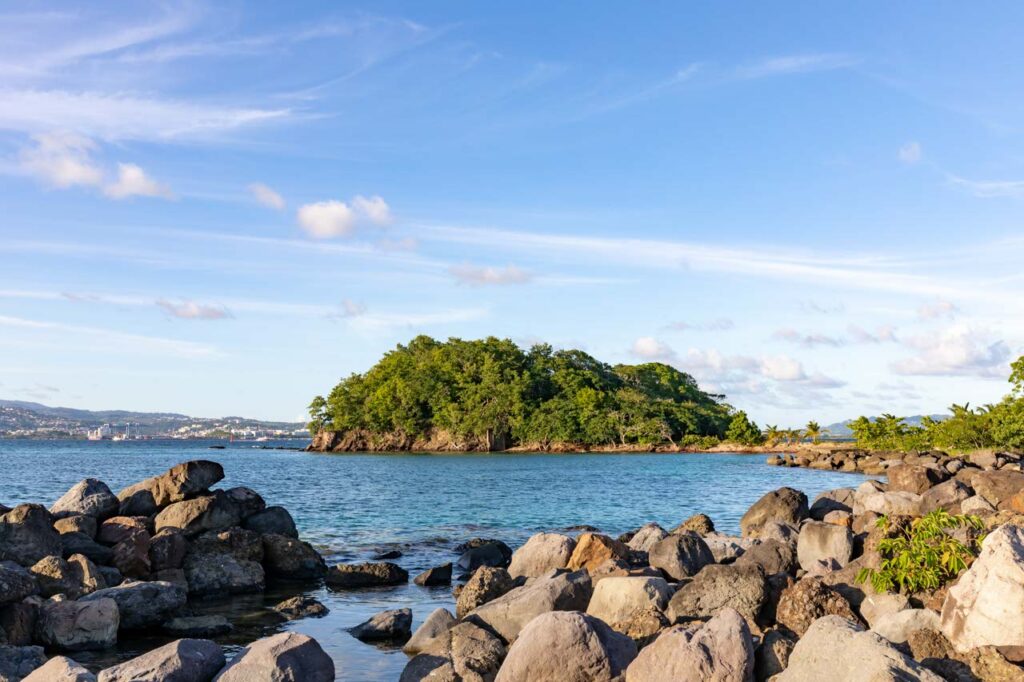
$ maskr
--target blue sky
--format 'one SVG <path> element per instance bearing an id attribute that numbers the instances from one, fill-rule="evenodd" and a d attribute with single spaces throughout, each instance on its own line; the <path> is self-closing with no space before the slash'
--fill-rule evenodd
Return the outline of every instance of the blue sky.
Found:
<path id="1" fill-rule="evenodd" d="M 953 401 L 990 402 L 1005 394 L 1009 362 L 1024 352 L 1023 232 L 1024 182 L 1024 47 L 1018 35 L 1024 13 L 1021 4 L 820 3 L 371 3 L 10 3 L 0 18 L 0 396 L 62 405 L 298 419 L 310 398 L 418 333 L 473 338 L 490 335 L 584 349 L 609 363 L 663 360 L 686 370 L 762 422 L 793 425 L 888 411 L 904 414 L 941 411 Z"/>

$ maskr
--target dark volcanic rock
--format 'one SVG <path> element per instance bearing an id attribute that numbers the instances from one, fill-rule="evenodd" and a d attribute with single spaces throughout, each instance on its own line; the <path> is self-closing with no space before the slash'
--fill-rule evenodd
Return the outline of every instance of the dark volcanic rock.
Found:
<path id="1" fill-rule="evenodd" d="M 121 629 L 142 629 L 158 626 L 167 620 L 185 605 L 187 600 L 186 591 L 180 586 L 168 582 L 156 581 L 149 582 L 131 581 L 118 586 L 99 590 L 80 599 L 81 602 L 110 598 L 117 603 L 121 616 L 120 625 Z"/>
<path id="2" fill-rule="evenodd" d="M 13 561 L 0 561 L 0 605 L 20 601 L 26 597 L 39 593 L 40 589 L 36 579 L 31 572 Z"/>
<path id="3" fill-rule="evenodd" d="M 344 589 L 402 584 L 408 582 L 408 572 L 397 565 L 389 562 L 365 562 L 354 564 L 339 564 L 329 567 L 326 576 L 327 586 Z"/>
<path id="4" fill-rule="evenodd" d="M 298 534 L 294 521 L 289 513 L 285 508 L 278 506 L 272 506 L 245 518 L 242 524 L 244 528 L 263 534 L 277 534 L 297 538 Z"/>
<path id="5" fill-rule="evenodd" d="M 281 614 L 289 620 L 307 617 L 319 618 L 327 615 L 330 611 L 321 602 L 310 596 L 301 595 L 283 601 L 274 606 L 273 610 Z"/>
<path id="6" fill-rule="evenodd" d="M 196 637 L 205 638 L 214 637 L 226 634 L 233 630 L 231 623 L 222 615 L 206 615 L 204 616 L 182 617 L 174 618 L 164 623 L 162 627 L 164 632 L 174 637 Z"/>
<path id="7" fill-rule="evenodd" d="M 147 516 L 172 503 L 184 500 L 188 497 L 207 491 L 212 485 L 224 478 L 223 466 L 215 462 L 203 460 L 195 460 L 176 465 L 164 473 L 123 489 L 117 496 L 121 503 L 120 513 L 127 516 L 136 515 Z"/>
<path id="8" fill-rule="evenodd" d="M 264 566 L 267 573 L 274 578 L 296 580 L 315 580 L 323 577 L 327 570 L 325 562 L 318 552 L 308 543 L 283 535 L 269 534 L 263 536 L 264 558 Z"/>
<path id="9" fill-rule="evenodd" d="M 407 608 L 392 610 L 388 610 L 376 614 L 366 621 L 350 629 L 350 633 L 355 637 L 362 640 L 407 640 L 411 634 L 412 611 Z"/>
<path id="10" fill-rule="evenodd" d="M 47 555 L 61 555 L 61 537 L 53 527 L 53 517 L 45 508 L 37 504 L 21 504 L 6 513 L 0 518 L 0 561 L 7 560 L 13 561 L 23 566 L 31 566 Z"/>
<path id="11" fill-rule="evenodd" d="M 446 564 L 428 569 L 414 578 L 414 583 L 423 586 L 446 585 L 451 584 L 452 576 L 452 563 L 446 563 Z"/>
<path id="12" fill-rule="evenodd" d="M 60 518 L 76 514 L 81 514 L 101 519 L 111 516 L 116 513 L 119 505 L 118 499 L 103 482 L 93 478 L 87 478 L 71 488 L 51 507 L 50 511 L 56 518 Z"/>

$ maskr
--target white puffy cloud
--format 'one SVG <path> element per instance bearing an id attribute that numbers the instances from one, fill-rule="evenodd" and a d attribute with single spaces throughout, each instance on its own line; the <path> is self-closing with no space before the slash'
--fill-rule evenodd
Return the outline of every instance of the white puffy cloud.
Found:
<path id="1" fill-rule="evenodd" d="M 636 356 L 646 360 L 659 361 L 666 361 L 675 358 L 675 353 L 672 348 L 652 337 L 640 337 L 634 341 L 631 351 Z"/>
<path id="2" fill-rule="evenodd" d="M 76 186 L 99 186 L 103 180 L 103 170 L 92 161 L 91 154 L 96 150 L 96 145 L 91 139 L 72 133 L 60 132 L 33 135 L 34 146 L 22 151 L 20 158 L 21 167 L 28 172 L 54 187 L 65 188 Z"/>
<path id="3" fill-rule="evenodd" d="M 352 199 L 352 208 L 371 223 L 378 226 L 386 226 L 392 222 L 392 214 L 389 206 L 380 196 L 376 195 L 368 198 L 360 195 L 358 195 Z"/>
<path id="4" fill-rule="evenodd" d="M 799 361 L 784 355 L 772 357 L 767 357 L 761 360 L 761 372 L 765 377 L 781 381 L 797 381 L 806 379 L 806 374 L 802 365 Z"/>
<path id="5" fill-rule="evenodd" d="M 297 210 L 297 219 L 300 225 L 310 236 L 320 239 L 349 236 L 353 234 L 362 222 L 381 227 L 388 225 L 393 219 L 388 204 L 379 196 L 366 197 L 358 195 L 348 203 L 337 200 L 322 201 L 303 205 Z"/>
<path id="6" fill-rule="evenodd" d="M 900 147 L 896 157 L 903 163 L 910 165 L 916 164 L 921 160 L 923 153 L 921 145 L 915 141 L 911 141 Z"/>
<path id="7" fill-rule="evenodd" d="M 983 331 L 962 323 L 951 326 L 937 334 L 922 335 L 905 341 L 906 345 L 916 350 L 916 355 L 895 362 L 890 366 L 894 373 L 908 375 L 969 376 L 1006 378 L 1011 351 L 1005 341 L 993 338 Z"/>
<path id="8" fill-rule="evenodd" d="M 523 284 L 529 282 L 532 278 L 532 274 L 512 264 L 503 268 L 475 266 L 467 264 L 453 266 L 449 268 L 450 274 L 460 283 L 473 286 L 494 285 Z"/>
<path id="9" fill-rule="evenodd" d="M 349 206 L 341 201 L 330 200 L 303 205 L 298 209 L 297 218 L 300 226 L 312 237 L 319 239 L 324 239 L 349 235 L 354 231 L 356 219 L 355 214 Z"/>
<path id="10" fill-rule="evenodd" d="M 171 316 L 182 319 L 205 320 L 218 320 L 232 317 L 231 312 L 222 306 L 203 304 L 192 301 L 173 302 L 165 299 L 159 299 L 156 304 Z"/>
<path id="11" fill-rule="evenodd" d="M 158 182 L 146 174 L 144 170 L 138 165 L 129 163 L 119 163 L 117 180 L 103 187 L 104 194 L 113 199 L 123 199 L 135 196 L 156 197 L 169 199 L 174 198 L 174 194 L 167 185 Z"/>
<path id="12" fill-rule="evenodd" d="M 286 203 L 283 196 L 265 184 L 256 182 L 249 185 L 248 189 L 257 202 L 265 207 L 277 210 L 284 210 Z"/>

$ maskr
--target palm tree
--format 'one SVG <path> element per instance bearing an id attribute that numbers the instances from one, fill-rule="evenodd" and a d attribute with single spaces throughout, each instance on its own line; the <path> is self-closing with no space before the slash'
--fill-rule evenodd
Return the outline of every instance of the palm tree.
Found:
<path id="1" fill-rule="evenodd" d="M 774 446 L 782 437 L 782 433 L 777 425 L 767 425 L 764 432 L 764 436 L 767 444 L 770 446 Z"/>
<path id="2" fill-rule="evenodd" d="M 822 430 L 819 424 L 812 420 L 807 423 L 804 432 L 804 436 L 811 439 L 813 444 L 818 444 L 821 436 Z"/>

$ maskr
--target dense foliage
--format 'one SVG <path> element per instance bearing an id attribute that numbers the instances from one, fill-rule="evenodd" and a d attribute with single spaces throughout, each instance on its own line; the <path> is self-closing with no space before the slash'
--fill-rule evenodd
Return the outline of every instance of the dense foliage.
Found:
<path id="1" fill-rule="evenodd" d="M 862 416 L 849 425 L 859 446 L 867 448 L 912 451 L 933 448 L 960 451 L 988 448 L 1024 449 L 1024 356 L 1013 363 L 1010 379 L 1013 388 L 1010 394 L 997 404 L 973 408 L 968 405 L 951 405 L 949 417 L 944 419 L 924 418 L 920 426 L 907 424 L 903 418 L 888 414 L 872 419 Z"/>
<path id="2" fill-rule="evenodd" d="M 341 431 L 363 429 L 373 432 L 399 432 L 413 436 L 427 435 L 436 428 L 458 437 L 473 437 L 508 443 L 608 445 L 691 443 L 701 438 L 724 436 L 733 421 L 732 409 L 717 396 L 703 392 L 691 376 L 662 363 L 610 366 L 579 350 L 556 350 L 542 343 L 525 352 L 511 341 L 494 338 L 468 341 L 453 338 L 444 343 L 421 335 L 390 352 L 365 374 L 354 374 L 338 383 L 326 398 L 317 396 L 310 406 L 310 430 L 325 428 Z"/>
<path id="3" fill-rule="evenodd" d="M 878 519 L 877 526 L 889 536 L 879 541 L 878 548 L 882 563 L 878 569 L 864 568 L 857 575 L 857 582 L 869 581 L 877 592 L 897 591 L 908 593 L 937 589 L 964 570 L 980 551 L 984 524 L 979 517 L 968 515 L 952 515 L 942 510 L 938 510 L 895 527 L 887 516 Z M 965 543 L 952 535 L 958 529 L 966 529 Z"/>

